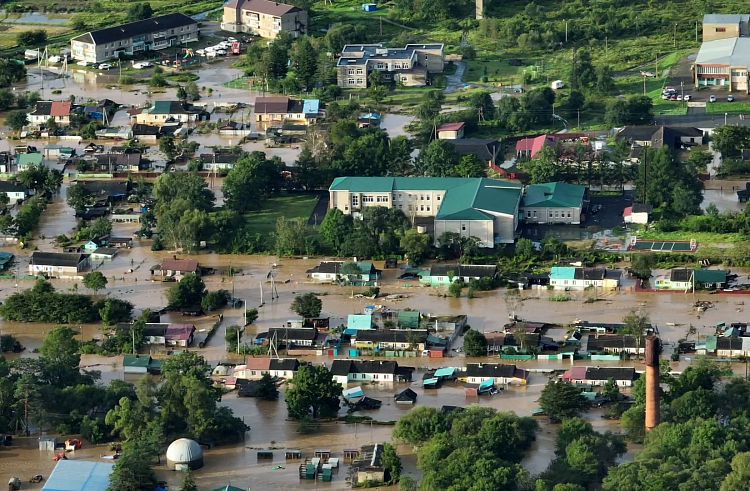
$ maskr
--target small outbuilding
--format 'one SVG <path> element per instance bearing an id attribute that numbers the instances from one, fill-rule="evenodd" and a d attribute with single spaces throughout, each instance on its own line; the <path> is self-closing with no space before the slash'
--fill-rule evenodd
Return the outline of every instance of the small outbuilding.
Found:
<path id="1" fill-rule="evenodd" d="M 182 471 L 189 469 L 194 470 L 202 468 L 204 464 L 203 455 L 203 451 L 199 444 L 193 440 L 185 438 L 181 438 L 171 443 L 168 448 L 166 454 L 167 464 L 167 468 L 171 470 Z"/>

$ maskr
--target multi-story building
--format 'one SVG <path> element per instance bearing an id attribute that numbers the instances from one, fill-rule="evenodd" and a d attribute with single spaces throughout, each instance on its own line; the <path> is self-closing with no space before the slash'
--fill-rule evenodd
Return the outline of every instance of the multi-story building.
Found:
<path id="1" fill-rule="evenodd" d="M 76 60 L 97 63 L 109 60 L 118 59 L 123 55 L 133 56 L 147 51 L 158 50 L 193 42 L 198 41 L 199 31 L 197 21 L 182 13 L 173 13 L 88 32 L 71 39 L 71 45 L 72 57 Z"/>
<path id="2" fill-rule="evenodd" d="M 379 44 L 345 45 L 337 62 L 337 82 L 339 87 L 346 88 L 368 88 L 368 75 L 375 70 L 382 72 L 385 83 L 396 82 L 406 86 L 425 86 L 428 82 L 428 74 L 443 72 L 444 56 L 444 44 L 409 44 L 402 48 L 386 48 Z"/>
<path id="3" fill-rule="evenodd" d="M 703 35 L 702 40 L 704 42 L 750 35 L 750 14 L 704 14 L 702 30 Z"/>
<path id="4" fill-rule="evenodd" d="M 750 65 L 750 22 L 750 14 L 705 14 L 703 21 L 703 43 L 695 62 L 694 78 L 695 86 L 726 86 L 730 93 L 734 91 L 748 93 L 750 86 L 748 82 L 748 69 Z"/>
<path id="5" fill-rule="evenodd" d="M 275 39 L 283 31 L 290 33 L 295 38 L 307 33 L 308 23 L 308 15 L 306 11 L 292 5 L 266 0 L 232 0 L 224 5 L 224 11 L 221 26 L 222 30 L 239 33 L 245 32 L 269 39 Z"/>
<path id="6" fill-rule="evenodd" d="M 331 208 L 337 208 L 345 214 L 359 214 L 364 207 L 377 206 L 400 209 L 413 223 L 425 226 L 436 241 L 444 232 L 453 232 L 465 237 L 476 237 L 481 247 L 491 248 L 500 243 L 513 243 L 515 231 L 518 224 L 522 185 L 510 182 L 485 178 L 390 177 L 341 177 L 334 180 L 329 190 Z"/>
<path id="7" fill-rule="evenodd" d="M 588 207 L 589 200 L 586 186 L 559 182 L 535 184 L 527 186 L 520 206 L 520 210 L 525 222 L 548 224 L 558 223 L 565 224 L 580 224 L 582 220 L 582 215 Z"/>

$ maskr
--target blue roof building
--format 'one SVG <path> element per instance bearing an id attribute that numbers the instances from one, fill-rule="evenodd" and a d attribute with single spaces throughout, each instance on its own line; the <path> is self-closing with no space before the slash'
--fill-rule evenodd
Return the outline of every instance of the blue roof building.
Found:
<path id="1" fill-rule="evenodd" d="M 350 314 L 348 317 L 347 328 L 356 330 L 365 329 L 373 329 L 372 324 L 372 315 L 368 314 Z"/>
<path id="2" fill-rule="evenodd" d="M 114 467 L 114 463 L 97 462 L 78 460 L 61 460 L 57 464 L 43 486 L 42 491 L 105 491 L 109 486 L 110 475 Z"/>

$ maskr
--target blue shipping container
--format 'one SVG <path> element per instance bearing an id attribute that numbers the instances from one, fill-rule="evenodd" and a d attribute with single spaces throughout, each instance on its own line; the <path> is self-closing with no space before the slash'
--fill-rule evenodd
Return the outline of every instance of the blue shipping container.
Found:
<path id="1" fill-rule="evenodd" d="M 362 10 L 367 12 L 376 11 L 377 9 L 377 5 L 375 4 L 362 4 Z"/>

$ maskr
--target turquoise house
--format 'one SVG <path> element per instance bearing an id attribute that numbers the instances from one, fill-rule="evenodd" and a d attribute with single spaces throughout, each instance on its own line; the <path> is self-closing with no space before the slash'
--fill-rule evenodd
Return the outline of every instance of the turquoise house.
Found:
<path id="1" fill-rule="evenodd" d="M 372 320 L 372 315 L 368 314 L 351 314 L 348 316 L 347 327 L 349 329 L 359 330 L 362 329 L 373 329 Z"/>

